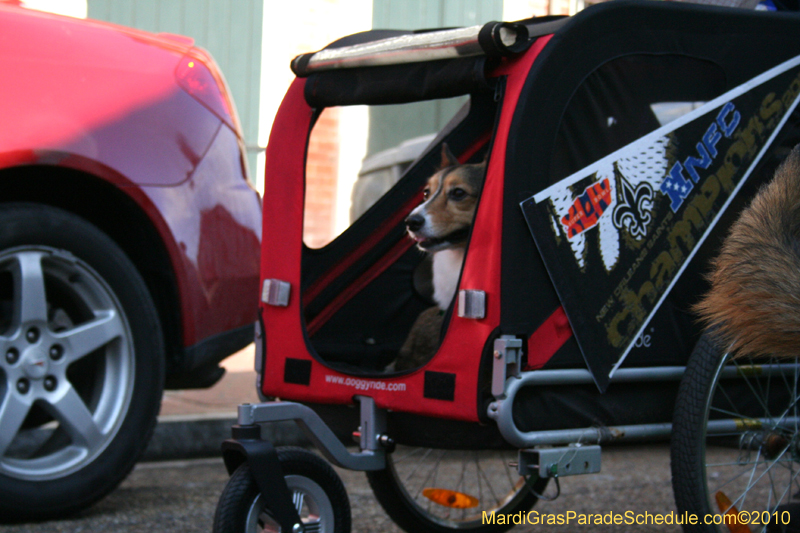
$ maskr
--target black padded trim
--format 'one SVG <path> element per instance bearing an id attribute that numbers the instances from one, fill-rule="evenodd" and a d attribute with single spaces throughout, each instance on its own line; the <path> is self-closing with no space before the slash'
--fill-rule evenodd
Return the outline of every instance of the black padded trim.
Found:
<path id="1" fill-rule="evenodd" d="M 372 105 L 395 104 L 452 97 L 475 93 L 492 93 L 493 85 L 485 76 L 487 57 L 476 56 L 417 63 L 341 69 L 320 72 L 309 75 L 305 88 L 305 98 L 310 107 L 324 107 L 348 105 Z"/>
<path id="2" fill-rule="evenodd" d="M 431 371 L 425 371 L 424 388 L 423 394 L 424 398 L 453 401 L 454 399 L 456 375 L 452 373 L 435 372 Z"/>
<path id="3" fill-rule="evenodd" d="M 312 360 L 287 358 L 285 363 L 284 376 L 284 382 L 289 383 L 303 385 L 309 385 L 310 381 L 312 364 Z"/>

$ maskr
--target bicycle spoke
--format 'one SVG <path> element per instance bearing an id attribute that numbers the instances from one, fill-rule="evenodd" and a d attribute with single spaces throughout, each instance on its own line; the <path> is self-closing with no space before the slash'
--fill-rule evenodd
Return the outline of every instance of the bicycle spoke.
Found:
<path id="1" fill-rule="evenodd" d="M 427 448 L 425 453 L 421 460 L 418 461 L 416 465 L 412 470 L 406 477 L 403 482 L 406 483 L 410 480 L 417 470 L 424 462 L 424 461 L 433 450 L 429 448 Z"/>
<path id="2" fill-rule="evenodd" d="M 757 465 L 754 465 L 753 469 L 751 473 L 751 479 L 742 494 L 734 503 L 735 504 L 741 500 L 740 504 L 744 505 L 744 500 L 749 492 L 755 485 L 759 481 L 769 472 L 771 471 L 775 463 L 771 462 L 767 467 L 764 473 L 754 480 L 752 479 L 752 475 L 755 471 Z M 778 459 L 786 453 L 786 448 L 784 450 L 778 458 Z"/>
<path id="3" fill-rule="evenodd" d="M 415 494 L 414 494 L 412 499 L 416 500 L 420 495 L 422 491 L 427 483 L 429 479 L 437 473 L 440 464 L 446 450 L 440 450 L 439 456 L 428 474 L 421 484 L 419 488 Z"/>
<path id="4" fill-rule="evenodd" d="M 483 476 L 487 487 L 492 497 L 498 506 L 500 506 L 502 502 L 500 500 L 496 495 L 494 491 L 491 483 L 488 477 L 485 472 L 481 468 L 476 458 L 476 467 L 478 470 L 478 479 L 480 480 L 481 475 Z"/>

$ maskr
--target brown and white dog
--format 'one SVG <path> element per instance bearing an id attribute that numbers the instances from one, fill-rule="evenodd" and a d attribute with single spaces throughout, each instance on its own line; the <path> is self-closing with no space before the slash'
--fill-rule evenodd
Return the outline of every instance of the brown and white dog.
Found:
<path id="1" fill-rule="evenodd" d="M 423 194 L 424 201 L 410 213 L 406 220 L 406 224 L 409 235 L 415 240 L 420 249 L 432 254 L 434 299 L 441 310 L 448 308 L 454 297 L 469 235 L 485 173 L 485 163 L 461 165 L 453 155 L 445 142 L 442 147 L 442 157 L 440 168 L 428 181 Z"/>
<path id="2" fill-rule="evenodd" d="M 447 145 L 443 144 L 440 168 L 428 181 L 424 190 L 424 201 L 410 213 L 406 220 L 407 230 L 420 249 L 432 255 L 432 272 L 433 296 L 437 305 L 422 312 L 413 325 L 395 361 L 386 371 L 403 371 L 419 368 L 434 356 L 438 348 L 443 316 L 454 298 L 468 239 L 485 173 L 485 163 L 461 165 L 450 151 Z"/>
<path id="3" fill-rule="evenodd" d="M 800 354 L 800 146 L 797 146 L 777 171 L 772 181 L 763 187 L 733 225 L 710 275 L 711 289 L 696 308 L 705 322 L 716 329 L 717 339 L 737 356 L 763 356 L 796 357 Z"/>

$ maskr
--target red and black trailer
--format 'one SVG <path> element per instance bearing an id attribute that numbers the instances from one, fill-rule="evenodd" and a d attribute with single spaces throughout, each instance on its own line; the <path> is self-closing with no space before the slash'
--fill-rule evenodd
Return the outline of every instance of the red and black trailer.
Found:
<path id="1" fill-rule="evenodd" d="M 761 479 L 767 488 L 730 483 L 722 490 L 735 508 L 748 493 L 748 509 L 780 514 L 793 502 L 797 450 L 797 364 L 760 361 L 717 366 L 722 354 L 709 343 L 691 308 L 708 288 L 704 275 L 732 221 L 800 139 L 800 18 L 797 14 L 674 3 L 622 0 L 593 6 L 572 17 L 549 17 L 451 30 L 408 32 L 376 30 L 349 36 L 291 63 L 297 76 L 277 113 L 267 150 L 257 358 L 261 404 L 240 406 L 239 423 L 225 449 L 229 470 L 244 464 L 220 502 L 218 531 L 239 523 L 317 524 L 315 530 L 346 531 L 350 517 L 342 487 L 325 463 L 295 451 L 273 450 L 257 429 L 266 422 L 295 419 L 331 463 L 367 471 L 378 500 L 399 525 L 409 531 L 501 531 L 514 524 L 485 523 L 484 517 L 528 510 L 551 478 L 600 470 L 600 444 L 622 440 L 668 438 L 680 382 L 691 354 L 715 362 L 694 409 L 703 438 L 675 456 L 696 476 L 676 481 L 680 510 L 726 514 L 709 474 L 712 452 L 732 457 L 724 479 Z M 360 105 L 380 106 L 467 96 L 463 106 L 389 189 L 342 234 L 321 249 L 303 243 L 307 150 L 312 129 L 325 108 Z M 462 163 L 486 161 L 486 173 L 454 301 L 443 317 L 436 354 L 416 369 L 388 372 L 418 315 L 430 307 L 428 260 L 407 236 L 404 220 L 421 199 L 426 181 L 436 170 L 444 142 Z M 357 431 L 361 451 L 352 454 L 343 447 Z M 288 483 L 275 490 L 277 461 Z M 319 507 L 297 506 L 297 493 Z M 763 442 L 781 442 L 766 453 Z"/>

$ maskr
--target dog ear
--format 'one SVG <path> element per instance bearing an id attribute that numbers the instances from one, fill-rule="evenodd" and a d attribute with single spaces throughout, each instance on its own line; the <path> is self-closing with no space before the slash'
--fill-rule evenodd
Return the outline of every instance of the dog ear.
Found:
<path id="1" fill-rule="evenodd" d="M 481 166 L 485 169 L 489 160 L 490 150 L 487 150 L 482 160 L 479 164 Z"/>
<path id="2" fill-rule="evenodd" d="M 446 168 L 459 165 L 459 162 L 449 148 L 448 144 L 446 142 L 442 144 L 440 169 Z"/>

